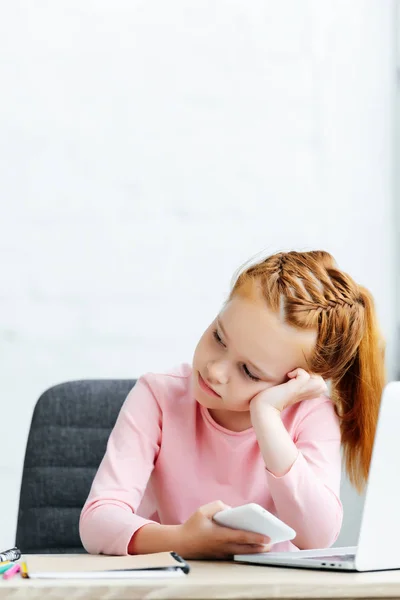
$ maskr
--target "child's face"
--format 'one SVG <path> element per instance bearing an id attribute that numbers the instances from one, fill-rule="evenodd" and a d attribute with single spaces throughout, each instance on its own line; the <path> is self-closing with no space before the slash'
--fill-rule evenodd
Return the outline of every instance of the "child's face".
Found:
<path id="1" fill-rule="evenodd" d="M 313 351 L 316 340 L 316 332 L 297 329 L 282 322 L 279 316 L 268 308 L 262 297 L 246 298 L 236 295 L 225 307 L 204 333 L 196 348 L 193 360 L 193 389 L 196 400 L 209 409 L 235 411 L 248 411 L 251 399 L 261 391 L 287 381 L 287 373 L 296 368 L 300 367 L 307 370 L 307 360 Z"/>

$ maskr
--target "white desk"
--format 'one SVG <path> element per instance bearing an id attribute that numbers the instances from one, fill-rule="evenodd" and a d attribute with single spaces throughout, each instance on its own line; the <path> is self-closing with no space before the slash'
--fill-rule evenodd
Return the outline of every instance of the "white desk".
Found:
<path id="1" fill-rule="evenodd" d="M 44 600 L 48 599 L 85 600 L 171 600 L 186 599 L 205 600 L 217 598 L 227 600 L 281 598 L 301 600 L 315 598 L 347 599 L 358 598 L 400 598 L 400 571 L 361 573 L 349 573 L 251 566 L 229 563 L 203 562 L 191 562 L 192 571 L 188 576 L 178 580 L 133 580 L 129 581 L 81 580 L 24 580 L 17 576 L 8 581 L 0 581 L 0 600 Z"/>

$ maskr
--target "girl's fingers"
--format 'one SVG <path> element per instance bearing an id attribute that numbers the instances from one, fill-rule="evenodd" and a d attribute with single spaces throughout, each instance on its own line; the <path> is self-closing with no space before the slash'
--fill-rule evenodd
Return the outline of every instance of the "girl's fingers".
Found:
<path id="1" fill-rule="evenodd" d="M 238 545 L 260 546 L 268 544 L 270 541 L 270 537 L 259 534 L 242 530 L 238 530 L 229 528 L 224 528 L 223 533 L 227 543 Z"/>
<path id="2" fill-rule="evenodd" d="M 298 369 L 296 369 L 292 371 L 287 374 L 288 377 L 291 378 L 291 379 L 296 377 L 298 372 Z"/>
<path id="3" fill-rule="evenodd" d="M 216 513 L 226 509 L 232 508 L 221 501 L 215 501 L 208 504 L 201 507 L 200 507 L 199 511 L 205 516 L 211 519 Z"/>
<path id="4" fill-rule="evenodd" d="M 311 376 L 308 372 L 301 368 L 297 368 L 288 373 L 288 376 L 292 377 L 301 376 L 311 377 Z"/>
<path id="5" fill-rule="evenodd" d="M 287 375 L 291 381 L 293 381 L 297 384 L 303 385 L 310 380 L 310 375 L 304 370 L 300 368 L 298 368 L 288 373 Z"/>
<path id="6" fill-rule="evenodd" d="M 224 549 L 228 555 L 243 554 L 254 554 L 268 552 L 272 545 L 259 545 L 237 544 L 228 544 Z"/>

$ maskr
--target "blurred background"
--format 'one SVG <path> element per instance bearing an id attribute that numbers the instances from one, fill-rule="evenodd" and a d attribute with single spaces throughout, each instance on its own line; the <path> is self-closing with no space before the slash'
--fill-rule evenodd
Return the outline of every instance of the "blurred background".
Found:
<path id="1" fill-rule="evenodd" d="M 398 251 L 395 244 L 400 218 L 396 210 L 395 143 L 400 137 L 397 78 L 399 32 L 396 0 L 194 0 L 57 0 L 2 0 L 0 8 L 0 398 L 0 478 L 1 484 L 0 549 L 13 546 L 23 457 L 32 411 L 39 394 L 54 384 L 77 378 L 132 378 L 150 370 L 157 371 L 191 359 L 196 342 L 225 299 L 235 269 L 252 256 L 282 250 L 323 248 L 334 254 L 340 266 L 373 291 L 386 340 L 389 378 L 396 378 L 397 322 L 396 302 Z M 343 480 L 345 522 L 338 544 L 356 544 L 363 499 Z"/>

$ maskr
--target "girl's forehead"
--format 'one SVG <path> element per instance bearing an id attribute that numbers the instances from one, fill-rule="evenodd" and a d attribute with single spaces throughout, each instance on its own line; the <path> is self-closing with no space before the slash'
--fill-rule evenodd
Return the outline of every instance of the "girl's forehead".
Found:
<path id="1" fill-rule="evenodd" d="M 247 357 L 251 361 L 274 363 L 278 369 L 281 364 L 285 365 L 294 363 L 293 368 L 306 365 L 307 360 L 313 352 L 317 338 L 317 332 L 313 330 L 307 330 L 293 327 L 284 322 L 281 315 L 277 312 L 270 310 L 264 298 L 260 297 L 244 297 L 236 294 L 224 307 L 218 316 L 218 320 L 226 333 L 233 350 Z"/>

